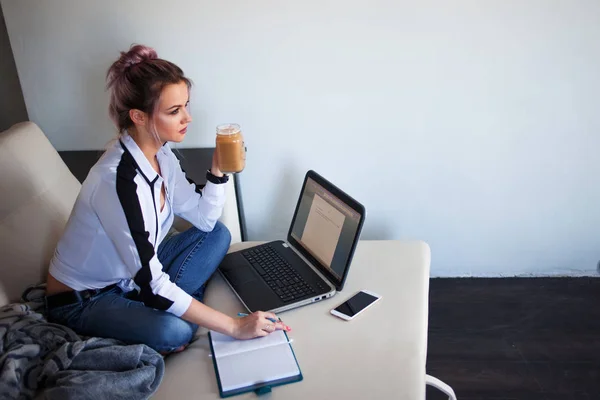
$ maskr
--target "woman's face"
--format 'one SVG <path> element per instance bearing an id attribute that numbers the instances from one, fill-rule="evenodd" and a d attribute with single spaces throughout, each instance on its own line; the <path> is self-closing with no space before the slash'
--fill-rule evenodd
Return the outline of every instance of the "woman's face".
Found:
<path id="1" fill-rule="evenodd" d="M 176 84 L 170 84 L 164 87 L 160 96 L 157 110 L 154 115 L 154 121 L 161 143 L 168 141 L 173 142 L 180 142 L 184 139 L 188 124 L 192 121 L 188 108 L 189 100 L 189 90 L 185 82 L 181 82 Z"/>

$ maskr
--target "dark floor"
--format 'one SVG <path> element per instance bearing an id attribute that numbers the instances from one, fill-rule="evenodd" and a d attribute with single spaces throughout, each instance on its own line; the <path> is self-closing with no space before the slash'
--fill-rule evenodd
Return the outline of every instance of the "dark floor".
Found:
<path id="1" fill-rule="evenodd" d="M 532 278 L 454 279 L 432 279 L 430 283 L 430 305 L 427 373 L 441 379 L 453 387 L 459 400 L 491 399 L 498 400 L 600 400 L 600 278 Z M 448 399 L 437 391 L 427 388 L 427 400 Z"/>

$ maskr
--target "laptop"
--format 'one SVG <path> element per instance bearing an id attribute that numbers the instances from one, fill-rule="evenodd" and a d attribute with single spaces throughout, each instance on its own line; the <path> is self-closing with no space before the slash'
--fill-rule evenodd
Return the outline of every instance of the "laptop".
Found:
<path id="1" fill-rule="evenodd" d="M 218 268 L 220 273 L 247 309 L 252 312 L 260 311 L 282 312 L 329 298 L 343 288 L 366 215 L 365 207 L 317 173 L 311 170 L 306 174 L 289 229 L 286 241 L 278 240 L 255 246 L 227 254 Z"/>

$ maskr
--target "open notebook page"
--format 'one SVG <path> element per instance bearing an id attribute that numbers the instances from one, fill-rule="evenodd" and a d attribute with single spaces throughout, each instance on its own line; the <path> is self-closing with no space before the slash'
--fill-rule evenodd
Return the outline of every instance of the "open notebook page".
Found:
<path id="1" fill-rule="evenodd" d="M 256 350 L 262 348 L 283 344 L 289 342 L 283 331 L 279 330 L 266 336 L 248 340 L 238 340 L 226 335 L 217 332 L 211 331 L 211 335 L 214 352 L 215 357 L 219 358 L 238 353 Z"/>
<path id="2" fill-rule="evenodd" d="M 295 358 L 285 335 L 280 330 L 262 338 L 242 341 L 238 340 L 220 340 L 222 335 L 211 331 L 217 366 L 223 392 L 252 386 L 266 382 L 270 382 L 280 379 L 297 376 L 300 372 Z M 221 349 L 219 354 L 217 350 L 217 345 Z M 235 353 L 234 349 L 241 351 Z"/>

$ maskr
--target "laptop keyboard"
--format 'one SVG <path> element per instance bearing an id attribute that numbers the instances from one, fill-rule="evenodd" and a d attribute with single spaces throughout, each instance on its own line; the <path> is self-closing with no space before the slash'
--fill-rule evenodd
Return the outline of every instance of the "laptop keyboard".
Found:
<path id="1" fill-rule="evenodd" d="M 255 247 L 246 251 L 242 251 L 242 255 L 250 262 L 252 266 L 280 298 L 283 302 L 290 302 L 307 296 L 316 294 L 316 291 L 307 284 L 300 274 L 297 273 L 286 260 L 282 257 L 269 245 Z M 318 289 L 325 290 L 326 286 L 322 283 L 317 283 Z"/>

